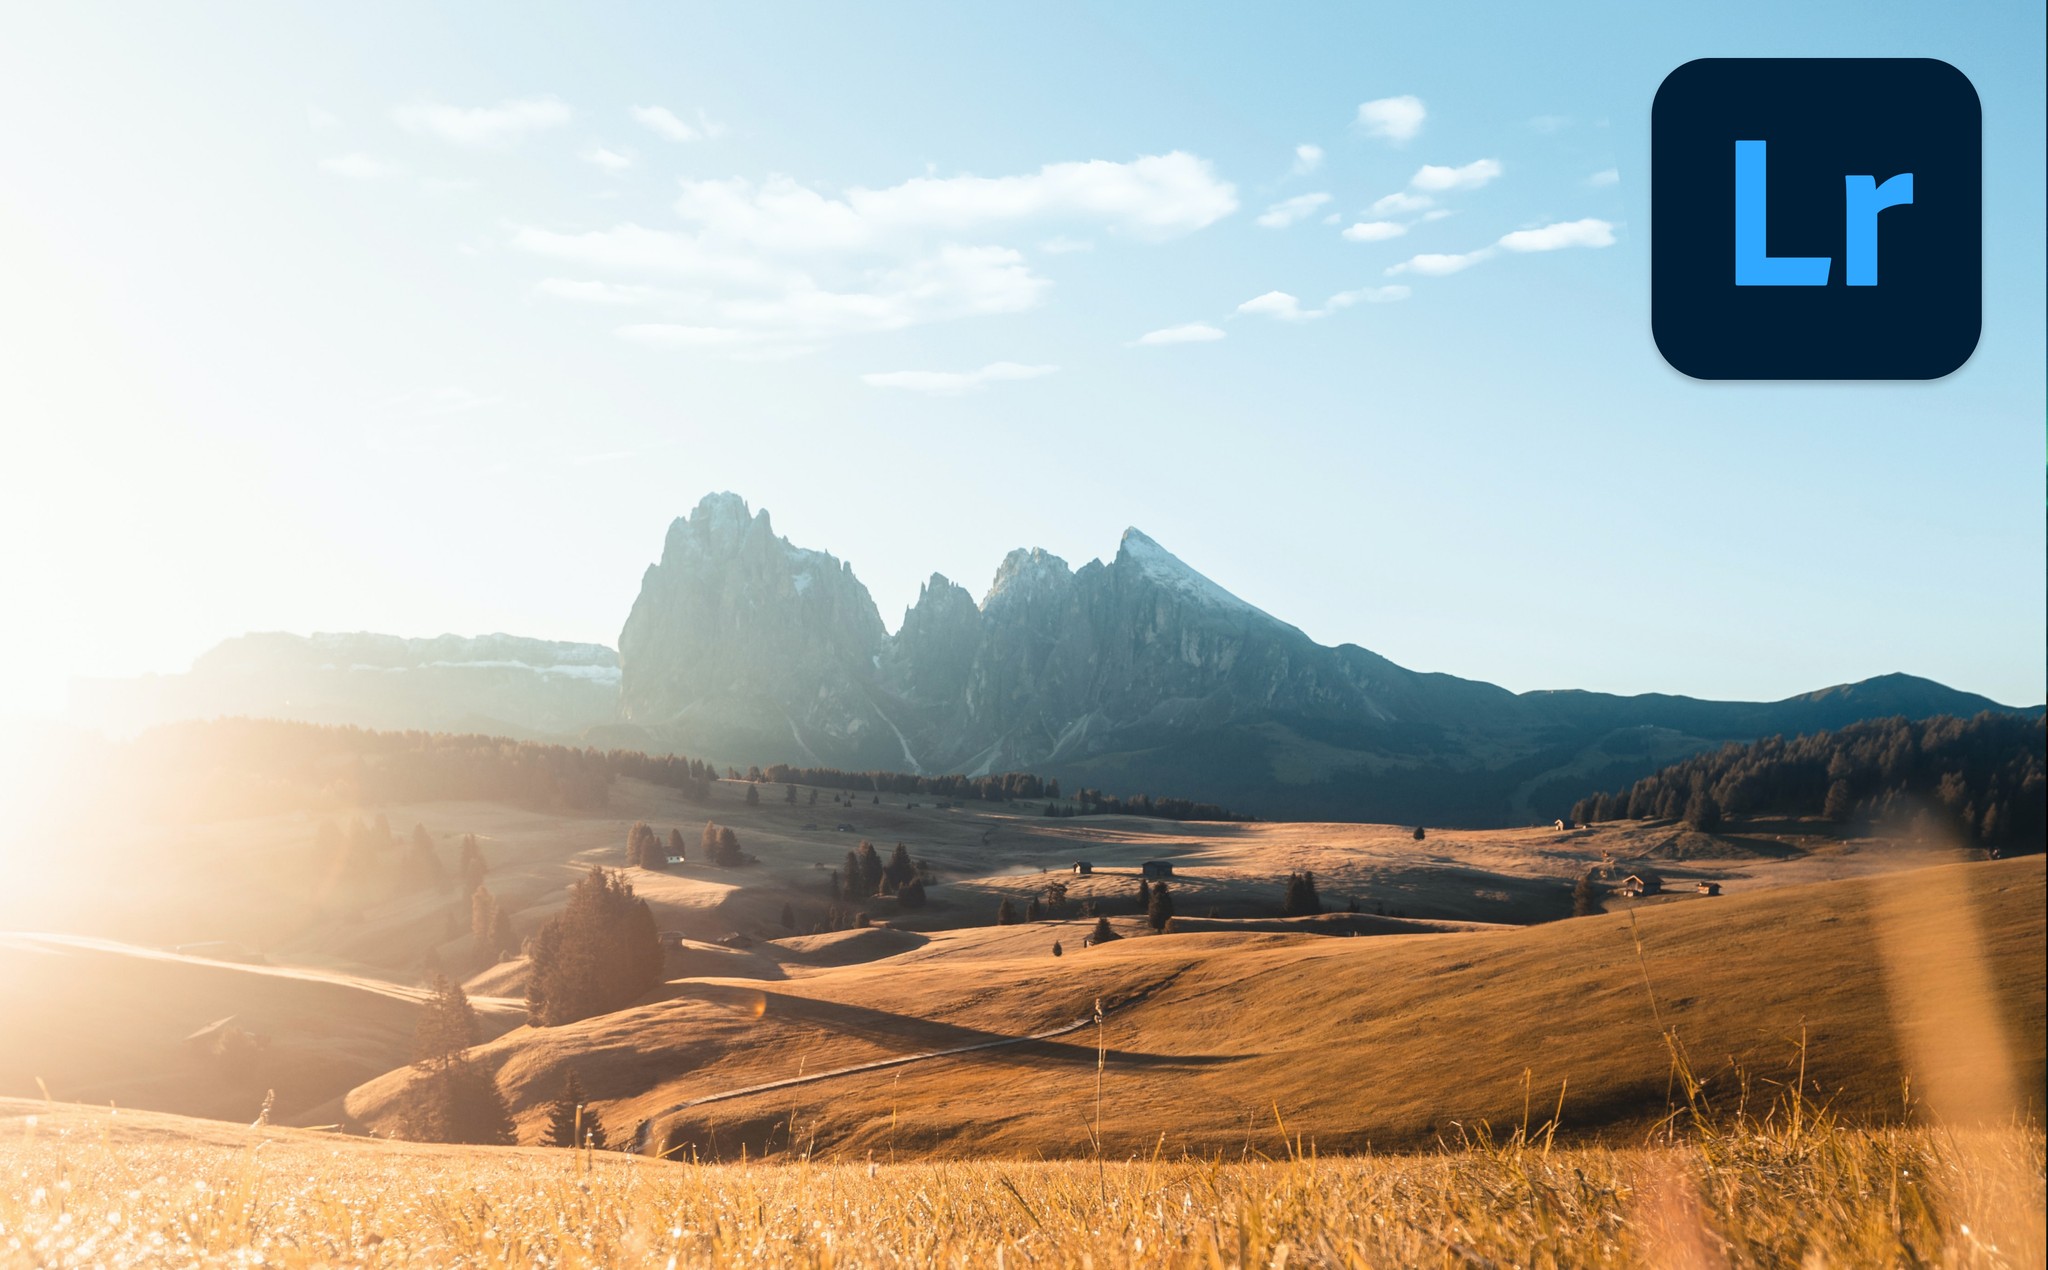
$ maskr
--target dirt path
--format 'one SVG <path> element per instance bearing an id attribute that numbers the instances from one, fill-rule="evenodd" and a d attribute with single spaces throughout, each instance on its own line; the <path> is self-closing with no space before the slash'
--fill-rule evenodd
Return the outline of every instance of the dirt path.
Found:
<path id="1" fill-rule="evenodd" d="M 643 1120 L 636 1135 L 635 1152 L 642 1151 L 655 1119 L 699 1106 L 845 1076 L 969 1053 L 1051 1039 L 1071 1034 L 1096 1022 L 1092 1015 L 1066 1025 L 1026 1036 L 1008 1037 L 937 1050 L 899 1056 L 722 1091 L 672 1105 Z"/>

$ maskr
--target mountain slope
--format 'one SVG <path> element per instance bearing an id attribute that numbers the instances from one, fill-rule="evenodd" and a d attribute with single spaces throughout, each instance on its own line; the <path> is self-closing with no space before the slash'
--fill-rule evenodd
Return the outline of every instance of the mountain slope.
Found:
<path id="1" fill-rule="evenodd" d="M 1998 703 L 1899 674 L 1771 703 L 1712 702 L 1665 695 L 1622 697 L 1586 692 L 1512 693 L 1490 684 L 1410 671 L 1356 645 L 1328 647 L 1230 593 L 1133 527 L 1112 558 L 1075 567 L 1040 549 L 1010 552 L 978 607 L 964 589 L 934 574 L 892 638 L 847 564 L 774 536 L 767 517 L 731 494 L 713 494 L 673 525 L 621 635 L 623 731 L 607 739 L 706 754 L 720 761 L 979 773 L 1026 769 L 1060 777 L 1069 787 L 1169 791 L 1269 816 L 1499 824 L 1551 818 L 1591 789 L 1615 786 L 1720 742 L 1828 728 L 1875 716 L 1977 713 Z"/>

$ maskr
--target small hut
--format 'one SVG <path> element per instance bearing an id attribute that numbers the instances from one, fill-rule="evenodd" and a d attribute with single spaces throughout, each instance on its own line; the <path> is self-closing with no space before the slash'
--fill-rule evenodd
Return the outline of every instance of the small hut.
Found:
<path id="1" fill-rule="evenodd" d="M 1087 876 L 1092 875 L 1093 867 L 1092 862 L 1086 861 L 1074 861 L 1072 869 L 1073 874 L 1077 876 Z"/>
<path id="2" fill-rule="evenodd" d="M 1140 867 L 1142 877 L 1149 880 L 1169 879 L 1174 876 L 1173 866 L 1170 862 L 1155 860 L 1143 862 Z"/>

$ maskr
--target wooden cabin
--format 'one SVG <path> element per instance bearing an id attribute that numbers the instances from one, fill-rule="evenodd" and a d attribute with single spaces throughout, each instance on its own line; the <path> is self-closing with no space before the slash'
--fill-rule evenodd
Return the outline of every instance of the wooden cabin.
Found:
<path id="1" fill-rule="evenodd" d="M 1143 862 L 1140 867 L 1142 877 L 1149 880 L 1171 879 L 1174 875 L 1173 865 L 1169 862 L 1154 860 Z"/>

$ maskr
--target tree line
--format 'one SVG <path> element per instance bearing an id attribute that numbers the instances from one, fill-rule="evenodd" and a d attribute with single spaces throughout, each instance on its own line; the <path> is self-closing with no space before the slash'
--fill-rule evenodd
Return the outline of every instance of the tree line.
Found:
<path id="1" fill-rule="evenodd" d="M 1983 846 L 2040 845 L 2048 825 L 2048 720 L 1987 711 L 1967 720 L 1945 715 L 1915 722 L 1901 717 L 1855 723 L 1836 731 L 1731 744 L 1691 757 L 1635 782 L 1629 789 L 1582 798 L 1570 811 L 1577 823 L 1626 819 L 1682 819 L 1703 831 L 1718 828 L 1724 816 L 1822 817 L 1840 824 L 1885 824 L 1916 819 L 1938 825 Z"/>

